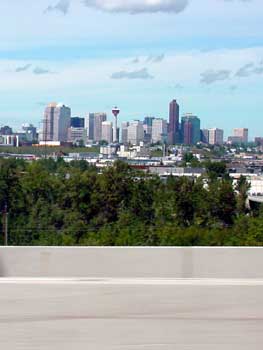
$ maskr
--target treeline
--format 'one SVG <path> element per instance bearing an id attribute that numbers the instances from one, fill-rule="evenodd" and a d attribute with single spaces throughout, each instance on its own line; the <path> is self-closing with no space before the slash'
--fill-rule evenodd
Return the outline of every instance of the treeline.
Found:
<path id="1" fill-rule="evenodd" d="M 100 170 L 90 166 L 84 161 L 75 161 L 68 164 L 61 159 L 56 162 L 51 159 L 42 160 L 29 163 L 19 160 L 1 160 L 0 161 L 0 205 L 1 213 L 6 206 L 8 213 L 8 222 L 9 244 L 14 245 L 92 245 L 171 246 L 184 246 L 263 245 L 263 215 L 260 208 L 248 210 L 246 204 L 249 186 L 243 177 L 235 187 L 227 174 L 225 164 L 221 163 L 206 163 L 207 175 L 195 181 L 185 177 L 179 178 L 169 177 L 166 182 L 157 177 L 137 171 L 125 163 L 117 162 L 111 167 Z M 1 214 L 0 228 L 3 232 L 3 218 Z M 3 234 L 0 241 L 3 245 Z"/>

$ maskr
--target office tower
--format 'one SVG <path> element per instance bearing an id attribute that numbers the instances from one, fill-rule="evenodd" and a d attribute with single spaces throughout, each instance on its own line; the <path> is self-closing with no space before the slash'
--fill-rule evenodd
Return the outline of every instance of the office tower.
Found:
<path id="1" fill-rule="evenodd" d="M 76 117 L 72 117 L 74 118 L 71 118 L 71 122 L 70 127 L 77 128 L 84 128 L 85 122 L 85 118 Z"/>
<path id="2" fill-rule="evenodd" d="M 212 145 L 223 145 L 224 141 L 224 131 L 221 129 L 216 128 L 212 128 L 210 129 L 209 130 L 209 144 Z"/>
<path id="3" fill-rule="evenodd" d="M 148 127 L 150 129 L 152 128 L 153 120 L 156 118 L 154 117 L 145 117 L 143 123 L 143 125 Z"/>
<path id="4" fill-rule="evenodd" d="M 85 124 L 84 126 L 86 130 L 87 136 L 87 141 L 91 141 L 90 142 L 94 141 L 94 113 L 89 113 L 85 118 Z"/>
<path id="5" fill-rule="evenodd" d="M 86 143 L 87 138 L 87 134 L 85 128 L 83 127 L 70 127 L 68 130 L 68 141 L 73 143 L 74 144 L 81 145 L 79 144 L 85 145 Z"/>
<path id="6" fill-rule="evenodd" d="M 61 141 L 59 142 L 67 141 L 68 135 L 68 130 L 70 126 L 71 112 L 70 108 L 62 104 L 50 103 L 46 108 L 44 113 L 43 128 L 42 135 L 43 141 Z"/>
<path id="7" fill-rule="evenodd" d="M 102 134 L 101 139 L 109 144 L 111 144 L 113 140 L 113 127 L 112 122 L 107 121 L 103 121 L 105 122 L 102 122 Z"/>
<path id="8" fill-rule="evenodd" d="M 192 145 L 193 143 L 193 127 L 192 123 L 188 120 L 185 120 L 183 124 L 183 130 L 182 128 L 183 136 L 183 144 L 188 145 Z"/>
<path id="9" fill-rule="evenodd" d="M 182 117 L 182 121 L 181 125 L 182 133 L 183 143 L 187 145 L 193 145 L 199 142 L 200 142 L 201 133 L 200 132 L 200 120 L 198 117 L 191 114 L 187 114 Z"/>
<path id="10" fill-rule="evenodd" d="M 241 139 L 241 143 L 245 143 L 246 145 L 248 142 L 248 129 L 246 128 L 235 128 L 234 131 L 234 137 L 239 137 Z"/>
<path id="11" fill-rule="evenodd" d="M 114 143 L 118 143 L 119 142 L 118 129 L 118 116 L 120 112 L 120 109 L 116 107 L 115 106 L 112 110 L 112 112 L 114 117 L 113 134 L 113 141 Z"/>
<path id="12" fill-rule="evenodd" d="M 122 122 L 121 127 L 121 143 L 125 144 L 124 145 L 128 144 L 128 130 L 129 122 Z"/>
<path id="13" fill-rule="evenodd" d="M 91 122 L 93 118 L 93 130 L 91 130 L 91 136 L 93 136 L 94 137 L 90 140 L 94 140 L 96 142 L 98 142 L 102 140 L 102 123 L 107 120 L 107 115 L 104 113 L 90 113 L 91 120 Z"/>
<path id="14" fill-rule="evenodd" d="M 201 141 L 206 144 L 210 143 L 209 142 L 209 130 L 207 129 L 202 129 L 201 132 Z"/>
<path id="15" fill-rule="evenodd" d="M 163 119 L 159 118 L 157 118 L 152 121 L 152 141 L 153 143 L 162 142 L 166 142 L 167 138 L 167 121 Z"/>
<path id="16" fill-rule="evenodd" d="M 176 100 L 174 100 L 170 102 L 169 109 L 169 125 L 168 136 L 168 140 L 170 144 L 175 144 L 180 142 L 179 127 L 179 116 L 180 108 Z"/>
<path id="17" fill-rule="evenodd" d="M 153 120 L 156 118 L 152 117 L 145 117 L 143 122 L 144 134 L 144 142 L 147 143 L 151 143 L 152 139 L 152 128 Z"/>
<path id="18" fill-rule="evenodd" d="M 25 140 L 29 142 L 31 142 L 37 140 L 37 128 L 35 127 L 31 124 L 26 123 L 22 125 L 22 129 L 25 135 Z"/>
<path id="19" fill-rule="evenodd" d="M 131 121 L 128 127 L 128 142 L 132 144 L 133 145 L 139 145 L 139 143 L 143 141 L 144 137 L 144 133 L 143 124 L 141 121 Z"/>

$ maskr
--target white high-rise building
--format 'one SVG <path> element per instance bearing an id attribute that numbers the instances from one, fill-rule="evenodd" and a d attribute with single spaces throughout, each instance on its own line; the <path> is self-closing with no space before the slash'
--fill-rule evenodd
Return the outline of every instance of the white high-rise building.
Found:
<path id="1" fill-rule="evenodd" d="M 71 114 L 71 109 L 63 104 L 51 103 L 46 107 L 44 114 L 43 124 L 42 137 L 42 141 L 58 141 L 63 142 L 67 141 L 68 137 L 68 129 L 70 128 Z"/>
<path id="2" fill-rule="evenodd" d="M 133 145 L 138 145 L 143 141 L 144 137 L 144 132 L 143 123 L 140 121 L 133 121 L 129 123 L 128 130 L 128 142 L 132 144 Z"/>
<path id="3" fill-rule="evenodd" d="M 102 133 L 101 140 L 103 140 L 107 142 L 109 144 L 111 144 L 113 140 L 113 126 L 112 122 L 107 121 L 103 121 L 105 122 L 102 122 Z"/>
<path id="4" fill-rule="evenodd" d="M 158 118 L 154 118 L 152 122 L 152 141 L 153 143 L 162 142 L 167 138 L 167 121 L 163 119 Z"/>
<path id="5" fill-rule="evenodd" d="M 213 128 L 208 130 L 209 132 L 209 136 L 208 138 L 209 144 L 214 145 L 223 145 L 224 141 L 224 132 L 222 129 L 214 128 Z"/>

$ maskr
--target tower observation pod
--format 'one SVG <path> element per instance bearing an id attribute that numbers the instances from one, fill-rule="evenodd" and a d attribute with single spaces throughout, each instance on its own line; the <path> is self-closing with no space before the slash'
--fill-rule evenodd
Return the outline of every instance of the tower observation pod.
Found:
<path id="1" fill-rule="evenodd" d="M 120 112 L 120 109 L 116 107 L 115 106 L 112 110 L 113 116 L 114 114 L 114 118 L 113 135 L 113 141 L 114 143 L 118 143 L 119 142 L 118 137 L 118 131 L 117 133 L 118 125 L 118 116 Z"/>

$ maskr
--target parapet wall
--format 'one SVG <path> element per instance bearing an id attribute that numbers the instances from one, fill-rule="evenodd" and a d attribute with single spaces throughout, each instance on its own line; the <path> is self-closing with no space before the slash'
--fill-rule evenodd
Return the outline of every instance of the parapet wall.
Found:
<path id="1" fill-rule="evenodd" d="M 78 248 L 42 247 L 0 247 L 0 277 L 92 277 L 101 278 L 105 277 L 120 278 L 235 278 L 263 278 L 263 248 L 125 248 L 83 247 Z"/>

